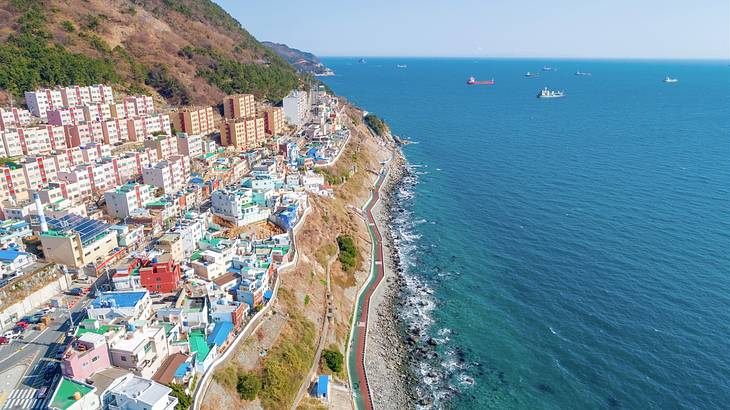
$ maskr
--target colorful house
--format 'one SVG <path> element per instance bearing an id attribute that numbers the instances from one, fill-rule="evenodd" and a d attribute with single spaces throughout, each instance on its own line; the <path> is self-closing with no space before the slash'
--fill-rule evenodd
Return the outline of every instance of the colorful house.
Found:
<path id="1" fill-rule="evenodd" d="M 81 335 L 69 348 L 65 353 L 61 362 L 61 370 L 63 375 L 78 381 L 85 381 L 88 377 L 97 372 L 105 369 L 111 367 L 106 338 L 102 335 L 91 332 L 88 332 Z"/>

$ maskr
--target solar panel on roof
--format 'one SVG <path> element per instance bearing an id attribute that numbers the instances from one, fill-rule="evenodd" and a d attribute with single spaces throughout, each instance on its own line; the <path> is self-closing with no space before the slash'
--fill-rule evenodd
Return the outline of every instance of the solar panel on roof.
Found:
<path id="1" fill-rule="evenodd" d="M 110 228 L 110 225 L 100 221 L 86 218 L 72 214 L 67 214 L 60 218 L 50 218 L 48 221 L 49 226 L 57 230 L 64 232 L 73 231 L 79 234 L 81 242 L 84 243 L 102 233 Z"/>

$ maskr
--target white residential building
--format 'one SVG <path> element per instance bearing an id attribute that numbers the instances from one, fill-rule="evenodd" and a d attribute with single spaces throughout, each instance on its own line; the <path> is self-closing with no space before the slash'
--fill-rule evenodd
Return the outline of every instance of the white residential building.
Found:
<path id="1" fill-rule="evenodd" d="M 309 107 L 306 91 L 292 90 L 283 100 L 284 118 L 290 123 L 299 126 L 304 125 Z"/>
<path id="2" fill-rule="evenodd" d="M 142 207 L 153 199 L 153 189 L 151 186 L 142 184 L 127 184 L 105 192 L 104 196 L 105 198 L 107 213 L 111 216 L 122 219 L 126 218 L 134 211 Z"/>

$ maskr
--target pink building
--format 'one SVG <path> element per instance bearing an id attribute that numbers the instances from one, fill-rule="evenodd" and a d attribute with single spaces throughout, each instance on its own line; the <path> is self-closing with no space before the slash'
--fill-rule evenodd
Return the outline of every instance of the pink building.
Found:
<path id="1" fill-rule="evenodd" d="M 16 107 L 11 107 L 7 108 L 0 108 L 0 131 L 8 128 L 12 128 L 25 126 L 29 124 L 31 120 L 31 115 L 28 110 L 20 109 Z"/>
<path id="2" fill-rule="evenodd" d="M 73 125 L 85 121 L 84 110 L 80 107 L 71 107 L 67 108 L 58 108 L 47 111 L 47 120 L 49 125 L 59 125 L 63 126 L 68 125 Z"/>
<path id="3" fill-rule="evenodd" d="M 87 332 L 80 336 L 78 340 L 71 345 L 69 349 L 65 352 L 61 365 L 62 375 L 78 381 L 84 381 L 95 373 L 111 367 L 111 364 L 106 340 L 104 336 L 93 332 Z"/>

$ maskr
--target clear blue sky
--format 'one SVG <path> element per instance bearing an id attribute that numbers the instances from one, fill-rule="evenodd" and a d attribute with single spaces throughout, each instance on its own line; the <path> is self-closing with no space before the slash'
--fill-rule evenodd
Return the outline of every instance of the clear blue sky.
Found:
<path id="1" fill-rule="evenodd" d="M 522 0 L 515 1 L 427 0 L 373 0 L 307 0 L 261 1 L 215 0 L 258 39 L 279 42 L 322 56 L 458 56 L 511 57 L 684 58 L 730 58 L 730 0 Z"/>

